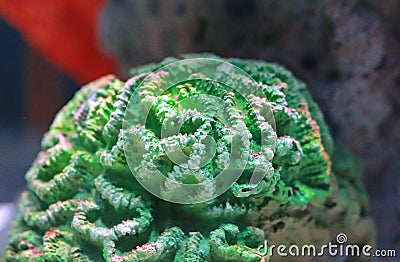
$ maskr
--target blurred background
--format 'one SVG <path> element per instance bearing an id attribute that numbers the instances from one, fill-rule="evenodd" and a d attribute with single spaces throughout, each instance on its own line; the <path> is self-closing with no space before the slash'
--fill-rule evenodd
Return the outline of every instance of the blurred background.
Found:
<path id="1" fill-rule="evenodd" d="M 358 157 L 364 166 L 365 182 L 371 198 L 371 211 L 378 228 L 378 244 L 380 248 L 400 248 L 400 35 L 400 1 L 396 0 L 314 0 L 219 0 L 84 0 L 0 0 L 0 236 L 0 251 L 4 243 L 7 217 L 14 205 L 6 204 L 14 201 L 25 185 L 24 174 L 39 151 L 41 136 L 47 129 L 55 114 L 72 96 L 78 88 L 104 74 L 113 73 L 126 80 L 130 67 L 150 62 L 157 62 L 165 57 L 194 52 L 212 52 L 224 57 L 234 57 L 260 59 L 284 64 L 298 77 L 306 82 L 311 92 L 323 111 L 336 141 L 348 147 Z"/>

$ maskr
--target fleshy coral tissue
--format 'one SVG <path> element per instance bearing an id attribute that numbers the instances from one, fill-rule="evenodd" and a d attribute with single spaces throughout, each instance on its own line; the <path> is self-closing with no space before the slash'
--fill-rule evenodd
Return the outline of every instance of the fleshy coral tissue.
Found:
<path id="1" fill-rule="evenodd" d="M 130 79 L 124 82 L 113 76 L 106 76 L 83 87 L 58 114 L 42 141 L 42 150 L 26 174 L 28 187 L 20 198 L 17 217 L 3 255 L 3 261 L 256 261 L 268 260 L 256 249 L 266 241 L 276 244 L 325 244 L 341 232 L 345 232 L 351 241 L 358 244 L 371 244 L 374 240 L 374 227 L 368 215 L 368 202 L 357 163 L 347 151 L 334 146 L 321 112 L 307 91 L 306 86 L 282 66 L 261 61 L 234 59 L 224 59 L 211 55 L 190 55 L 177 58 L 168 58 L 160 63 L 147 65 L 132 69 Z M 229 160 L 245 152 L 246 164 L 239 179 L 230 184 L 225 192 L 199 203 L 178 204 L 163 200 L 178 194 L 174 183 L 193 185 L 204 183 L 209 186 L 207 192 L 195 192 L 194 196 L 203 197 L 218 187 L 217 178 L 226 168 L 234 166 Z M 171 71 L 162 70 L 164 66 L 190 58 L 200 57 L 224 61 L 243 71 L 255 81 L 250 86 L 245 77 L 229 72 L 223 67 L 217 67 L 214 73 L 219 81 L 206 81 L 188 66 L 180 66 Z M 151 103 L 145 123 L 128 128 L 123 127 L 129 104 L 136 92 L 138 102 Z M 149 180 L 149 170 L 157 170 L 167 179 L 155 196 L 141 186 L 140 179 Z M 160 84 L 182 71 L 190 76 L 187 80 L 170 86 L 168 90 L 160 90 Z M 234 83 L 253 92 L 246 97 L 222 82 Z M 164 126 L 180 122 L 180 130 L 172 134 L 162 133 Z M 270 109 L 274 124 L 270 124 L 262 115 L 263 107 Z M 172 148 L 179 148 L 182 164 L 169 158 L 177 154 Z M 235 137 L 247 137 L 247 142 L 237 139 L 238 153 L 233 150 Z M 251 173 L 257 175 L 258 170 L 262 174 L 258 183 L 252 183 Z M 204 161 L 200 161 L 208 149 L 215 152 Z M 139 110 L 130 112 L 134 119 L 139 118 L 143 112 Z M 130 168 L 128 158 L 136 160 L 138 166 Z M 207 96 L 215 97 L 220 103 L 211 103 Z M 132 154 L 129 158 L 125 149 L 128 144 Z M 191 97 L 193 103 L 179 103 Z M 131 137 L 138 135 L 137 144 Z"/>

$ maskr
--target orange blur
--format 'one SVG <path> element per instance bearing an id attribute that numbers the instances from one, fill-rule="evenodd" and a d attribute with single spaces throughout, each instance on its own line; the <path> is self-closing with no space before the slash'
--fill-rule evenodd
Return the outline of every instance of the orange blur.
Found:
<path id="1" fill-rule="evenodd" d="M 81 84 L 87 83 L 105 74 L 117 72 L 113 60 L 102 52 L 99 47 L 98 40 L 98 14 L 106 0 L 0 0 L 0 13 L 4 19 L 17 29 L 21 33 L 25 40 L 35 48 L 60 69 L 68 74 Z"/>

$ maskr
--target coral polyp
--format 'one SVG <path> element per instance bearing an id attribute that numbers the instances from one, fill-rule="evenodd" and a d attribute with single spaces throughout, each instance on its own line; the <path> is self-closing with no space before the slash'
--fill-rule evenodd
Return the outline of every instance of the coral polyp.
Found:
<path id="1" fill-rule="evenodd" d="M 215 68 L 216 81 L 211 81 L 190 67 L 180 66 L 168 71 L 166 67 L 183 59 L 205 57 L 192 55 L 179 58 L 169 58 L 160 63 L 147 65 L 132 69 L 130 79 L 124 82 L 113 76 L 106 76 L 83 87 L 58 114 L 42 141 L 42 150 L 26 174 L 28 187 L 20 198 L 18 215 L 3 255 L 3 261 L 257 261 L 267 258 L 256 249 L 267 239 L 279 243 L 303 243 L 320 244 L 328 241 L 340 231 L 346 232 L 356 243 L 371 243 L 373 239 L 373 226 L 367 215 L 367 202 L 357 169 L 350 168 L 354 160 L 346 154 L 334 154 L 333 143 L 321 112 L 309 94 L 304 83 L 295 78 L 288 70 L 276 64 L 250 60 L 223 59 L 210 55 L 206 58 L 229 64 L 245 73 L 244 77 L 222 66 Z M 241 166 L 240 177 L 219 193 L 220 182 L 217 178 L 227 170 L 236 170 Z M 165 179 L 156 193 L 148 191 L 141 181 L 156 184 L 154 169 Z M 178 74 L 189 75 L 186 81 L 176 83 L 164 90 L 160 87 Z M 177 183 L 193 186 L 204 184 L 203 190 L 178 190 Z M 186 204 L 172 203 L 166 200 L 179 198 Z M 146 115 L 143 109 L 140 104 L 148 105 Z M 145 122 L 138 121 L 145 115 Z"/>

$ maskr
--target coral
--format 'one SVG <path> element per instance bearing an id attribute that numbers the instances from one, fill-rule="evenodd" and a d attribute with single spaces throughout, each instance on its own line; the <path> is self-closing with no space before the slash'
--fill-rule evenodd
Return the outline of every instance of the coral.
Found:
<path id="1" fill-rule="evenodd" d="M 266 258 L 256 250 L 267 239 L 278 242 L 319 244 L 332 238 L 339 232 L 346 232 L 351 240 L 360 244 L 373 242 L 374 234 L 373 226 L 368 217 L 368 208 L 364 190 L 360 182 L 361 176 L 352 166 L 353 160 L 346 154 L 334 149 L 331 137 L 318 106 L 314 103 L 303 82 L 299 81 L 287 70 L 280 65 L 260 61 L 233 59 L 224 60 L 244 70 L 256 81 L 250 84 L 245 78 L 219 67 L 216 73 L 218 79 L 251 91 L 246 100 L 236 90 L 218 82 L 206 81 L 194 73 L 185 82 L 174 85 L 163 94 L 159 94 L 161 84 L 172 74 L 191 71 L 191 67 L 180 67 L 173 72 L 163 71 L 162 67 L 180 59 L 168 58 L 162 62 L 132 69 L 130 79 L 124 83 L 113 76 L 106 76 L 82 88 L 58 114 L 42 141 L 42 150 L 26 174 L 28 189 L 21 196 L 18 215 L 3 257 L 4 261 L 238 261 L 259 261 Z M 155 168 L 171 180 L 187 184 L 198 184 L 205 181 L 211 185 L 227 164 L 226 159 L 247 152 L 248 156 L 243 174 L 225 193 L 206 202 L 183 205 L 166 202 L 147 192 L 135 178 L 151 179 L 146 171 Z M 136 91 L 142 103 L 153 102 L 146 123 L 123 129 L 124 116 L 128 113 L 129 102 Z M 169 160 L 164 148 L 182 149 L 186 165 L 179 165 Z M 207 147 L 207 137 L 214 138 L 216 153 L 202 165 L 201 160 Z M 164 124 L 173 126 L 176 121 L 181 127 L 178 134 L 160 135 Z M 271 109 L 275 120 L 274 127 L 259 112 L 267 106 Z M 174 184 L 166 184 L 160 191 L 162 196 L 176 195 Z M 188 105 L 176 104 L 191 96 L 204 110 Z M 223 106 L 211 103 L 200 95 L 211 95 L 223 100 Z M 236 135 L 247 137 L 247 142 L 240 140 L 238 150 L 230 152 Z M 257 184 L 251 183 L 251 173 L 261 170 L 262 180 Z M 140 163 L 131 171 L 126 160 L 130 157 Z M 336 155 L 340 164 L 331 166 L 331 157 Z M 133 156 L 125 155 L 124 148 L 129 144 Z M 132 118 L 140 118 L 143 111 L 133 111 Z M 134 143 L 129 139 L 137 135 L 140 141 Z M 217 118 L 222 115 L 229 125 Z"/>

